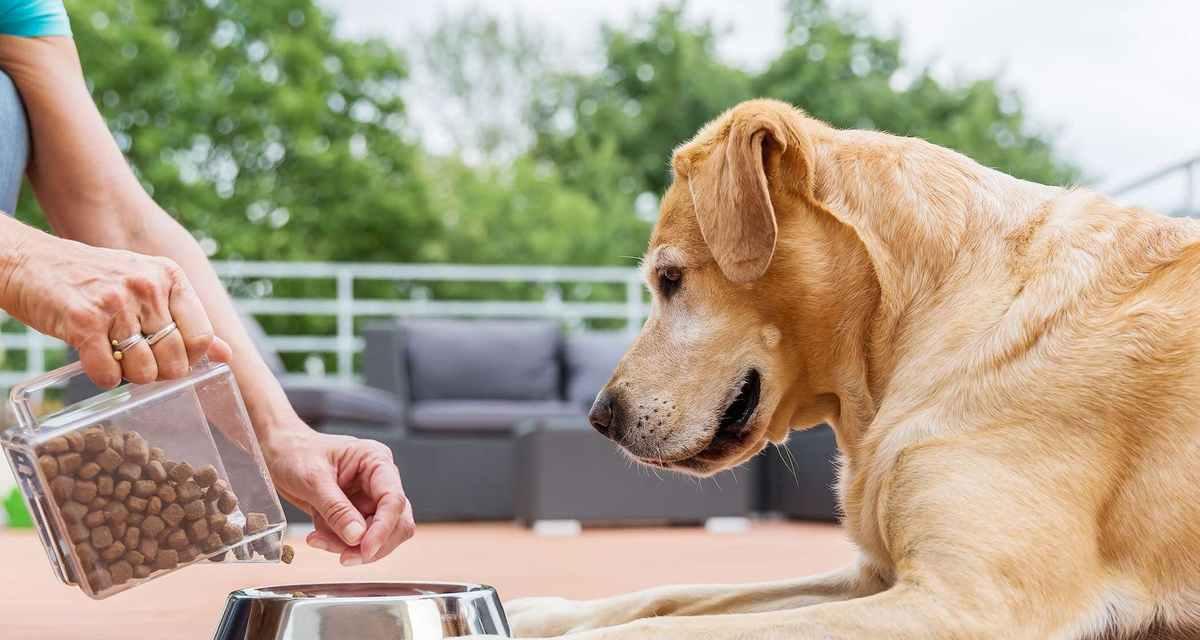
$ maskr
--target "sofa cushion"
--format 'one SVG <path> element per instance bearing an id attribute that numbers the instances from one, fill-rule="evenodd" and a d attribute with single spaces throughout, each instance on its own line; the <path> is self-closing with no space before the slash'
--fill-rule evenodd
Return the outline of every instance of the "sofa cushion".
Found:
<path id="1" fill-rule="evenodd" d="M 591 407 L 595 397 L 607 382 L 620 359 L 632 342 L 633 337 L 630 333 L 622 331 L 611 331 L 574 334 L 566 338 L 564 352 L 567 379 L 566 396 L 568 401 L 587 410 Z"/>
<path id="2" fill-rule="evenodd" d="M 495 400 L 430 400 L 415 404 L 411 413 L 409 425 L 413 430 L 431 433 L 460 433 L 509 431 L 526 420 L 538 418 L 581 417 L 582 413 L 577 405 L 559 401 L 526 401 L 522 402 Z"/>
<path id="3" fill-rule="evenodd" d="M 415 401 L 433 400 L 478 399 L 520 401 L 546 401 L 559 399 L 561 379 L 558 356 L 561 342 L 560 329 L 552 322 L 430 320 L 404 322 L 411 398 Z"/>
<path id="4" fill-rule="evenodd" d="M 369 423 L 381 426 L 400 426 L 404 420 L 401 404 L 389 393 L 366 386 L 319 382 L 285 383 L 284 390 L 294 409 L 301 418 L 310 423 L 323 424 L 332 421 L 345 421 L 357 423 Z"/>

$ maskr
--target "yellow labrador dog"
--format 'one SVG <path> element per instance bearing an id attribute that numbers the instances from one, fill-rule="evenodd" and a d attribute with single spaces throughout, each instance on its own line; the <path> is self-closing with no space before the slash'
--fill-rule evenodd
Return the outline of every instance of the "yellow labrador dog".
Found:
<path id="1" fill-rule="evenodd" d="M 674 176 L 643 264 L 654 299 L 651 316 L 592 409 L 592 424 L 643 463 L 703 475 L 737 465 L 794 430 L 825 421 L 833 425 L 842 457 L 839 490 L 846 529 L 862 551 L 855 565 L 830 574 L 771 584 L 666 587 L 594 602 L 536 599 L 513 602 L 510 611 L 518 636 L 624 640 L 985 639 L 1200 638 L 1200 225 L 1120 206 L 1094 193 L 1020 181 L 924 141 L 871 132 L 836 130 L 783 103 L 760 100 L 741 104 L 712 122 L 673 155 Z"/>

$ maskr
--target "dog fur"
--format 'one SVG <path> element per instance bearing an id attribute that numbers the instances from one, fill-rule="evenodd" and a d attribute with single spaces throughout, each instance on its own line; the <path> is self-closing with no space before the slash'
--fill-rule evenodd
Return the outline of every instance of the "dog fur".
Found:
<path id="1" fill-rule="evenodd" d="M 927 142 L 874 132 L 837 130 L 781 102 L 758 100 L 741 104 L 716 119 L 673 155 L 674 176 L 643 264 L 654 298 L 651 315 L 602 394 L 614 406 L 612 438 L 643 463 L 705 475 L 743 462 L 791 431 L 828 421 L 842 453 L 838 489 L 846 529 L 862 552 L 855 565 L 827 575 L 771 584 L 666 587 L 587 603 L 545 598 L 513 602 L 508 608 L 519 638 L 567 635 L 574 640 L 677 639 L 1075 639 L 1103 636 L 1200 637 L 1200 225 L 1116 204 L 1087 190 L 1055 188 L 1018 180 Z M 751 367 L 761 373 L 761 397 L 742 437 L 719 444 L 718 420 Z"/>

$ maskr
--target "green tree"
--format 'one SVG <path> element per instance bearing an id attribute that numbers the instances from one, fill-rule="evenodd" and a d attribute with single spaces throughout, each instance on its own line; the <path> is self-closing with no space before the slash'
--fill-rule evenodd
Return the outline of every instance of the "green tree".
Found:
<path id="1" fill-rule="evenodd" d="M 420 175 L 420 151 L 401 135 L 407 122 L 400 94 L 407 69 L 398 51 L 378 40 L 350 41 L 334 36 L 334 20 L 309 0 L 206 0 L 77 0 L 68 4 L 75 36 L 91 91 L 123 151 L 154 198 L 200 238 L 204 247 L 215 257 L 284 260 L 411 260 L 420 258 L 423 244 L 438 225 Z M 35 215 L 35 203 L 26 197 L 20 212 L 27 219 Z"/>
<path id="2" fill-rule="evenodd" d="M 991 77 L 951 86 L 937 81 L 926 69 L 913 72 L 905 67 L 899 39 L 870 34 L 859 16 L 833 11 L 823 0 L 788 0 L 785 49 L 760 72 L 754 74 L 721 60 L 717 53 L 719 34 L 709 22 L 690 23 L 683 4 L 663 6 L 647 20 L 622 28 L 606 27 L 604 34 L 604 68 L 597 74 L 560 74 L 531 109 L 536 138 L 533 154 L 562 166 L 569 185 L 595 195 L 615 184 L 620 194 L 660 194 L 671 180 L 666 165 L 671 151 L 706 122 L 738 102 L 756 96 L 775 97 L 797 105 L 810 114 L 839 127 L 869 128 L 922 137 L 960 151 L 983 163 L 1023 178 L 1055 184 L 1078 180 L 1078 170 L 1054 155 L 1049 136 L 1030 128 L 1018 96 Z M 597 154 L 619 158 L 618 177 L 571 169 L 588 165 Z"/>

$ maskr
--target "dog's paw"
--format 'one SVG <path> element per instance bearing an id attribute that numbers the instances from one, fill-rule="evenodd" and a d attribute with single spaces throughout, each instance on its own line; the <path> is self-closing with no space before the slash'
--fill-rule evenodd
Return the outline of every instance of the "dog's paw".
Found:
<path id="1" fill-rule="evenodd" d="M 555 597 L 524 598 L 505 603 L 505 611 L 515 638 L 550 638 L 604 626 L 604 621 L 597 619 L 595 608 L 591 603 L 571 600 Z"/>

